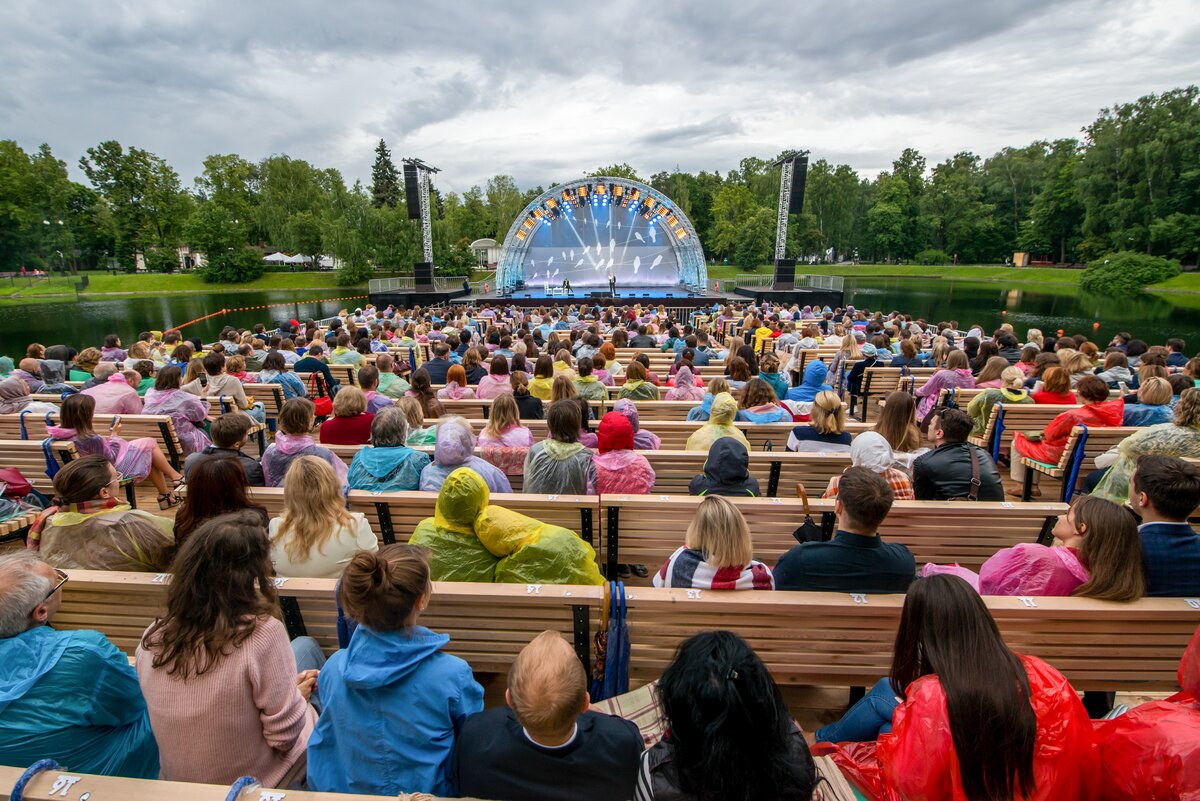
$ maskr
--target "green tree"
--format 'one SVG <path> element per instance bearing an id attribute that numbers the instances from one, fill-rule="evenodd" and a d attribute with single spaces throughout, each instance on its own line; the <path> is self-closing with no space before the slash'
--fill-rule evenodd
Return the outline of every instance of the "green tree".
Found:
<path id="1" fill-rule="evenodd" d="M 1043 184 L 1031 204 L 1027 220 L 1023 223 L 1018 244 L 1022 249 L 1036 253 L 1057 252 L 1058 262 L 1063 263 L 1074 257 L 1074 246 L 1079 240 L 1080 227 L 1085 214 L 1076 189 L 1076 170 L 1080 161 L 1079 144 L 1075 139 L 1063 139 L 1053 143 L 1048 156 Z"/>
<path id="2" fill-rule="evenodd" d="M 758 266 L 772 261 L 774 250 L 776 215 L 771 209 L 756 207 L 754 213 L 738 228 L 733 257 L 734 263 L 748 270 L 755 270 Z"/>
<path id="3" fill-rule="evenodd" d="M 512 177 L 507 175 L 497 175 L 488 181 L 486 189 L 487 204 L 489 208 L 489 224 L 486 236 L 497 238 L 502 237 L 525 206 L 522 195 Z"/>
<path id="4" fill-rule="evenodd" d="M 255 213 L 259 202 L 259 192 L 260 170 L 258 165 L 235 154 L 213 154 L 204 159 L 204 171 L 195 181 L 195 194 L 201 200 L 217 201 L 233 218 L 244 222 L 248 240 L 255 243 L 261 236 Z"/>
<path id="5" fill-rule="evenodd" d="M 402 199 L 402 193 L 397 169 L 385 141 L 381 138 L 375 149 L 375 159 L 372 169 L 372 182 L 371 189 L 372 205 L 376 207 L 386 206 L 395 207 Z"/>
<path id="6" fill-rule="evenodd" d="M 1138 291 L 1149 285 L 1170 279 L 1180 273 L 1180 264 L 1176 261 L 1130 251 L 1123 251 L 1108 254 L 1088 264 L 1080 279 L 1080 287 L 1086 291 L 1110 294 L 1126 294 Z"/>
<path id="7" fill-rule="evenodd" d="M 586 177 L 610 177 L 623 178 L 634 181 L 643 182 L 633 167 L 627 163 L 622 163 L 605 167 L 601 167 L 591 172 L 586 173 Z"/>
<path id="8" fill-rule="evenodd" d="M 720 257 L 732 256 L 739 243 L 742 230 L 760 210 L 749 188 L 745 184 L 737 183 L 724 186 L 717 192 L 712 205 L 712 226 L 709 232 L 710 238 L 707 243 L 707 247 Z M 774 218 L 773 212 L 766 210 L 769 217 Z"/>
<path id="9" fill-rule="evenodd" d="M 884 257 L 888 261 L 902 254 L 909 241 L 906 226 L 909 219 L 906 210 L 910 199 L 908 184 L 903 178 L 889 175 L 885 173 L 878 179 L 873 201 L 867 212 L 867 226 L 875 255 Z"/>
<path id="10" fill-rule="evenodd" d="M 218 201 L 203 201 L 194 209 L 185 226 L 184 235 L 191 246 L 204 253 L 205 259 L 201 272 L 202 280 L 212 283 L 243 283 L 260 277 L 266 269 L 260 253 L 246 244 L 250 222 L 233 216 L 235 211 L 224 206 Z"/>
<path id="11" fill-rule="evenodd" d="M 962 152 L 934 167 L 930 179 L 924 189 L 922 200 L 923 217 L 935 248 L 958 256 L 960 262 L 976 262 L 994 260 L 1003 249 L 993 216 L 994 208 L 983 200 L 983 177 L 979 157 L 967 152 Z"/>
<path id="12" fill-rule="evenodd" d="M 822 159 L 810 166 L 807 180 L 805 206 L 812 215 L 825 247 L 832 248 L 834 262 L 851 249 L 854 236 L 856 217 L 859 208 L 860 182 L 853 169 L 844 164 L 834 166 Z"/>

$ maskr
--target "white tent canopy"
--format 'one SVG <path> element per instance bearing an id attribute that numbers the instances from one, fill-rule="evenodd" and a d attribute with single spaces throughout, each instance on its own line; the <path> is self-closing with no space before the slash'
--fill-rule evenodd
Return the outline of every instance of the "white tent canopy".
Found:
<path id="1" fill-rule="evenodd" d="M 297 254 L 286 258 L 286 263 L 293 264 L 302 264 L 311 262 L 313 258 L 301 254 Z"/>
<path id="2" fill-rule="evenodd" d="M 281 252 L 276 252 L 264 257 L 263 261 L 275 263 L 286 263 L 289 257 L 285 254 Z"/>

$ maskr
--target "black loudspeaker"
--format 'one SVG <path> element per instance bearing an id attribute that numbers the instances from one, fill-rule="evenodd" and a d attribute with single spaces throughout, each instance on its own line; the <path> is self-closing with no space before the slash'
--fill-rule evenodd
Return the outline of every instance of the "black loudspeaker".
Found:
<path id="1" fill-rule="evenodd" d="M 789 206 L 789 214 L 797 214 L 803 212 L 804 199 L 808 161 L 807 155 L 798 158 L 794 161 L 791 191 Z"/>
<path id="2" fill-rule="evenodd" d="M 432 263 L 428 262 L 414 263 L 414 278 L 415 290 L 419 292 L 429 292 L 433 291 L 433 282 Z"/>
<path id="3" fill-rule="evenodd" d="M 792 259 L 776 259 L 774 264 L 775 266 L 774 279 L 772 288 L 776 290 L 790 290 L 794 289 L 796 260 Z"/>
<path id="4" fill-rule="evenodd" d="M 416 165 L 405 164 L 403 168 L 405 183 L 406 200 L 408 216 L 411 219 L 420 219 L 421 215 L 420 206 L 420 192 Z"/>

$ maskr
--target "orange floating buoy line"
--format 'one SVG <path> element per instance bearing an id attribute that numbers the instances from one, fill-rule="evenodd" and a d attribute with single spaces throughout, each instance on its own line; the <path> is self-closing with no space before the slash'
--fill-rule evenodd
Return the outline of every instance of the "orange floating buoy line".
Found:
<path id="1" fill-rule="evenodd" d="M 259 310 L 287 306 L 294 306 L 304 303 L 322 303 L 355 300 L 359 300 L 369 297 L 365 295 L 360 296 L 351 296 L 332 298 L 284 302 L 243 307 L 224 308 L 202 316 L 178 325 L 164 327 L 162 331 L 179 330 L 198 322 L 231 312 Z"/>

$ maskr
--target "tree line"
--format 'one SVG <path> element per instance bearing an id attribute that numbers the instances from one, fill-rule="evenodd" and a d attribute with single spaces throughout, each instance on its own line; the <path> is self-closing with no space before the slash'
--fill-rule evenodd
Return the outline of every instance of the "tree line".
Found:
<path id="1" fill-rule="evenodd" d="M 865 179 L 849 166 L 818 158 L 810 165 L 803 213 L 794 218 L 788 253 L 816 261 L 890 261 L 1000 263 L 1017 250 L 1060 263 L 1089 261 L 1116 251 L 1131 251 L 1194 263 L 1200 249 L 1200 91 L 1193 85 L 1104 109 L 1078 137 L 1005 148 L 987 158 L 963 151 L 931 167 L 916 149 L 905 148 L 886 171 Z M 263 273 L 262 254 L 274 250 L 336 257 L 341 282 L 355 285 L 379 270 L 406 272 L 421 256 L 419 223 L 407 218 L 403 182 L 384 140 L 377 145 L 370 184 L 347 183 L 339 171 L 278 154 L 253 162 L 235 154 L 209 155 L 192 187 L 185 188 L 173 167 L 156 154 L 108 140 L 88 149 L 78 162 L 87 184 L 70 180 L 66 165 L 45 144 L 28 154 L 13 140 L 0 141 L 0 270 L 92 268 L 109 264 L 132 271 L 139 253 L 150 271 L 178 269 L 180 244 L 205 253 L 204 277 L 217 282 L 243 282 Z M 726 173 L 662 171 L 643 179 L 626 163 L 599 168 L 591 173 L 644 180 L 669 197 L 692 219 L 708 255 L 752 270 L 773 256 L 779 172 L 770 159 L 751 156 Z M 545 187 L 520 188 L 510 175 L 498 175 L 460 194 L 431 191 L 435 263 L 443 274 L 467 274 L 476 264 L 467 244 L 481 237 L 502 239 L 516 217 Z"/>

